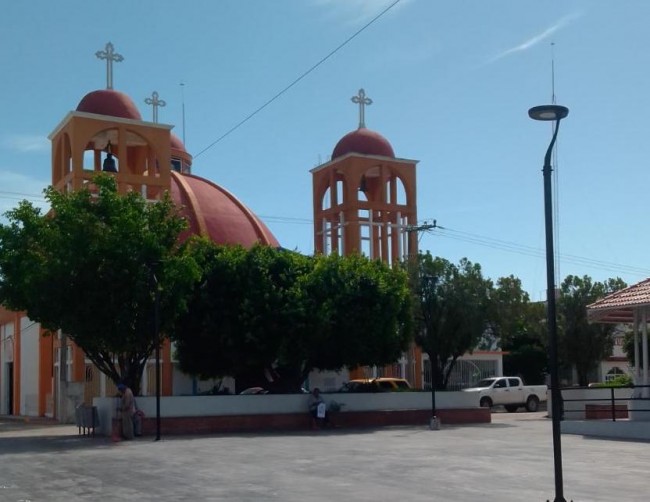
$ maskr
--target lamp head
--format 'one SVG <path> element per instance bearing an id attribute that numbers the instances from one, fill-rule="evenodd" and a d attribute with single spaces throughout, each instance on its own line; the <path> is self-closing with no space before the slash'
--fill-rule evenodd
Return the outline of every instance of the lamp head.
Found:
<path id="1" fill-rule="evenodd" d="M 541 105 L 529 109 L 528 113 L 530 118 L 539 121 L 558 121 L 566 117 L 570 110 L 566 107 L 558 105 Z"/>

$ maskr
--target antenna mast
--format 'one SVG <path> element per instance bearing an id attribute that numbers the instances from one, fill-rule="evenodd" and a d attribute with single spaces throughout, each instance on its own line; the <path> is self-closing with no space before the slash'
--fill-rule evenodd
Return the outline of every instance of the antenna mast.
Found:
<path id="1" fill-rule="evenodd" d="M 185 110 L 184 89 L 184 82 L 180 82 L 182 97 L 182 136 L 183 144 L 186 145 L 185 128 Z"/>
<path id="2" fill-rule="evenodd" d="M 560 262 L 559 257 L 560 253 L 559 210 L 559 176 L 558 153 L 558 144 L 552 153 L 553 177 L 553 187 L 556 194 L 553 201 L 553 210 L 554 228 L 555 254 L 554 258 L 555 264 L 555 278 L 556 290 L 559 290 L 560 278 Z M 551 41 L 551 98 L 552 104 L 556 105 L 555 82 L 555 70 L 554 66 L 555 53 L 554 49 L 555 43 Z M 555 133 L 556 123 L 552 123 L 552 133 Z"/>

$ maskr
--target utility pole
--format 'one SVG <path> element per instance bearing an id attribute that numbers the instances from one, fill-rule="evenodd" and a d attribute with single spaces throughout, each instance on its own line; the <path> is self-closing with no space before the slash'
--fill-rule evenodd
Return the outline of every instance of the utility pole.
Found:
<path id="1" fill-rule="evenodd" d="M 437 220 L 434 219 L 431 224 L 426 221 L 419 225 L 410 225 L 406 227 L 406 232 L 419 232 L 428 231 L 437 228 L 444 228 L 437 225 Z"/>
<path id="2" fill-rule="evenodd" d="M 433 361 L 429 360 L 430 366 L 431 385 L 432 415 L 430 422 L 430 430 L 440 430 L 440 421 L 437 416 L 436 397 L 436 393 L 433 366 Z M 434 219 L 431 224 L 426 221 L 418 225 L 410 225 L 406 227 L 405 232 L 426 232 L 438 228 L 442 228 L 437 225 L 437 221 Z M 433 278 L 427 277 L 422 277 L 416 276 L 419 268 L 417 261 L 419 256 L 410 256 L 409 258 L 411 265 L 415 265 L 415 272 L 412 277 L 417 277 L 418 282 L 425 280 L 430 280 Z"/>

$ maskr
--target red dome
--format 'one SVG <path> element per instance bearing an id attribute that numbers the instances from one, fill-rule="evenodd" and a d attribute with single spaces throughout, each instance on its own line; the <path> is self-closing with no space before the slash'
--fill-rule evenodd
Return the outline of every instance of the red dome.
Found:
<path id="1" fill-rule="evenodd" d="M 170 139 L 171 149 L 174 150 L 185 153 L 187 153 L 187 151 L 184 144 L 180 138 L 175 134 L 174 133 L 170 133 Z"/>
<path id="2" fill-rule="evenodd" d="M 110 89 L 104 89 L 91 92 L 82 99 L 77 107 L 77 111 L 130 119 L 142 120 L 140 113 L 130 97 L 123 93 Z"/>
<path id="3" fill-rule="evenodd" d="M 194 234 L 208 237 L 217 244 L 241 245 L 245 247 L 251 247 L 257 243 L 276 247 L 280 247 L 279 243 L 263 222 L 233 195 L 216 184 L 197 176 L 172 172 L 171 187 L 172 200 L 181 208 L 181 215 L 187 218 L 190 228 L 180 238 L 186 238 Z"/>
<path id="4" fill-rule="evenodd" d="M 374 131 L 365 128 L 361 128 L 347 134 L 339 140 L 332 153 L 332 159 L 337 158 L 349 153 L 356 153 L 366 155 L 376 155 L 395 158 L 392 147 L 386 138 Z"/>

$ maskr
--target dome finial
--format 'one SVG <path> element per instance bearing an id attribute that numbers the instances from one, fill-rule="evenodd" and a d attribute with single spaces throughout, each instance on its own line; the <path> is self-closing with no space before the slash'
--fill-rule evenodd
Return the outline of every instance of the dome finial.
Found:
<path id="1" fill-rule="evenodd" d="M 106 60 L 107 82 L 107 89 L 113 89 L 113 62 L 120 62 L 124 60 L 124 57 L 120 54 L 114 52 L 114 47 L 112 43 L 108 42 L 105 47 L 105 51 L 97 51 L 95 54 L 97 58 Z"/>
<path id="2" fill-rule="evenodd" d="M 359 105 L 359 129 L 365 128 L 365 106 L 373 103 L 372 99 L 367 97 L 363 88 L 358 90 L 358 95 L 352 97 L 351 100 L 354 103 Z"/>
<path id="3" fill-rule="evenodd" d="M 158 107 L 165 107 L 166 103 L 163 99 L 159 99 L 159 95 L 157 91 L 153 91 L 151 98 L 146 98 L 145 103 L 152 106 L 153 110 L 153 122 L 158 124 Z"/>

